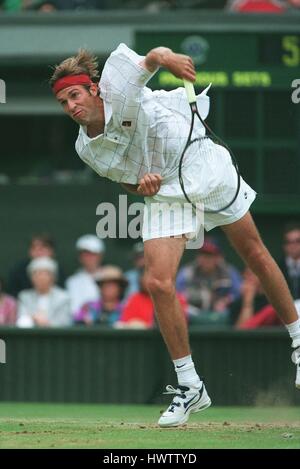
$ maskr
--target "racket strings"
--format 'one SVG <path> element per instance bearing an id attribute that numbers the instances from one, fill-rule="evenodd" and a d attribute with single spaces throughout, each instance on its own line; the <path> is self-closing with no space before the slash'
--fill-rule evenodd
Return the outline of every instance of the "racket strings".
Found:
<path id="1" fill-rule="evenodd" d="M 189 193 L 186 197 L 190 203 L 194 205 L 194 211 L 210 212 L 219 211 L 219 207 L 224 207 L 224 191 L 229 191 L 229 196 L 232 198 L 235 193 L 236 187 L 228 188 L 224 183 L 223 191 L 220 191 L 220 186 L 215 190 L 206 194 L 200 194 L 195 191 L 195 187 L 193 187 L 193 193 L 191 187 L 187 185 L 191 177 L 191 172 L 188 171 L 191 158 L 193 161 L 201 152 L 201 158 L 203 165 L 203 169 L 208 171 L 206 174 L 206 179 L 212 177 L 214 172 L 214 167 L 218 168 L 225 164 L 223 152 L 216 151 L 215 143 L 219 144 L 207 135 L 205 136 L 193 139 L 190 143 L 187 150 L 182 167 L 186 169 L 188 173 L 181 174 L 181 178 L 184 187 L 189 187 Z M 231 163 L 228 159 L 229 169 L 231 169 Z"/>
<path id="2" fill-rule="evenodd" d="M 184 195 L 187 201 L 192 204 L 193 210 L 197 212 L 197 211 L 203 202 L 204 201 L 200 199 L 195 202 L 195 197 L 188 196 L 184 186 L 183 176 L 182 172 L 183 160 L 190 146 L 197 142 L 204 141 L 208 139 L 217 144 L 222 146 L 229 152 L 237 177 L 237 185 L 236 190 L 230 202 L 225 205 L 221 205 L 223 201 L 221 196 L 218 191 L 212 192 L 206 199 L 206 206 L 203 210 L 207 213 L 218 213 L 227 209 L 234 203 L 238 196 L 240 189 L 241 181 L 241 177 L 236 158 L 228 145 L 219 137 L 211 129 L 202 118 L 198 110 L 196 102 L 190 104 L 191 110 L 191 122 L 189 134 L 179 162 L 179 182 Z M 202 124 L 209 134 L 202 137 L 198 137 L 192 140 L 192 135 L 194 130 L 195 116 L 197 116 Z M 212 153 L 207 152 L 201 152 L 201 156 L 212 156 Z M 211 209 L 206 208 L 208 204 L 211 207 L 221 207 L 219 208 Z M 197 204 L 198 201 L 201 204 Z"/>

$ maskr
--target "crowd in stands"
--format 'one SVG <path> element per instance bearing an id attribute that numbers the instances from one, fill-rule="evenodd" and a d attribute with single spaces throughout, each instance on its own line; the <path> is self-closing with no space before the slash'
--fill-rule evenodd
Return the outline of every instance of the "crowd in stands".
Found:
<path id="1" fill-rule="evenodd" d="M 8 276 L 7 287 L 0 277 L 0 326 L 15 326 L 24 328 L 39 327 L 65 327 L 70 326 L 95 327 L 103 326 L 121 329 L 130 328 L 140 328 L 147 329 L 157 327 L 154 306 L 147 289 L 147 274 L 144 267 L 143 243 L 139 242 L 135 243 L 132 250 L 132 267 L 124 272 L 119 266 L 105 263 L 105 243 L 93 234 L 84 234 L 76 241 L 79 269 L 66 279 L 63 269 L 56 259 L 54 242 L 49 234 L 38 234 L 33 236 L 29 244 L 27 256 L 15 264 Z M 281 322 L 264 294 L 263 289 L 256 275 L 247 267 L 241 272 L 227 261 L 217 240 L 207 236 L 202 247 L 194 253 L 194 259 L 180 268 L 176 283 L 177 295 L 187 321 L 190 327 L 197 325 L 233 327 L 239 329 L 251 329 L 264 326 L 280 326 Z M 294 223 L 286 226 L 283 234 L 282 257 L 279 264 L 286 279 L 300 315 L 300 224 Z"/>
<path id="2" fill-rule="evenodd" d="M 134 9 L 152 13 L 158 13 L 162 11 L 174 11 L 182 9 L 217 9 L 237 13 L 283 13 L 300 9 L 300 0 L 200 0 L 116 0 L 112 1 L 106 0 L 0 0 L 0 11 L 38 11 L 44 13 L 50 13 L 54 11 L 69 10 L 83 11 L 94 10 Z"/>

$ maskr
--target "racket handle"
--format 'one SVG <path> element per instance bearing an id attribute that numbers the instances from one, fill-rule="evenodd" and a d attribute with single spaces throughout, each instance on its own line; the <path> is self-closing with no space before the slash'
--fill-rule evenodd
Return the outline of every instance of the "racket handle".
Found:
<path id="1" fill-rule="evenodd" d="M 183 80 L 187 96 L 188 100 L 189 103 L 191 104 L 196 102 L 196 96 L 193 84 L 192 82 L 185 80 Z"/>

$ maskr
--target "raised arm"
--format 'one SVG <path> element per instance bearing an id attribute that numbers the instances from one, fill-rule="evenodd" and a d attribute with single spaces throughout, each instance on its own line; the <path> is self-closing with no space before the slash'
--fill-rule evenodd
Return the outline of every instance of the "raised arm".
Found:
<path id="1" fill-rule="evenodd" d="M 195 81 L 196 77 L 195 68 L 192 60 L 189 56 L 181 54 L 174 53 L 171 49 L 164 47 L 157 47 L 148 52 L 144 59 L 140 64 L 144 68 L 153 73 L 157 68 L 161 66 L 167 69 L 177 77 L 191 81 Z"/>

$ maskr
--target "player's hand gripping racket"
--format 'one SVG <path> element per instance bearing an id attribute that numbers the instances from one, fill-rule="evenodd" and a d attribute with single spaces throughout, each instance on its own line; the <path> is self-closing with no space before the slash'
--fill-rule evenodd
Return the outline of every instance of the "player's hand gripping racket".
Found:
<path id="1" fill-rule="evenodd" d="M 219 145 L 223 146 L 229 151 L 232 161 L 232 163 L 236 171 L 237 179 L 237 185 L 235 193 L 230 202 L 223 205 L 220 202 L 220 207 L 212 209 L 204 207 L 204 212 L 209 213 L 218 213 L 230 207 L 235 201 L 239 193 L 240 188 L 241 178 L 237 163 L 232 151 L 210 128 L 203 120 L 198 110 L 197 105 L 196 96 L 193 84 L 191 82 L 184 80 L 184 84 L 188 100 L 191 110 L 191 122 L 190 129 L 186 144 L 182 153 L 179 163 L 179 181 L 184 195 L 188 202 L 192 204 L 194 210 L 198 210 L 196 206 L 190 199 L 185 189 L 183 180 L 182 169 L 184 158 L 191 146 L 196 142 L 209 138 Z M 205 137 L 193 138 L 194 123 L 196 118 L 198 118 L 207 131 Z M 201 158 L 201 148 L 199 153 L 199 158 Z"/>

